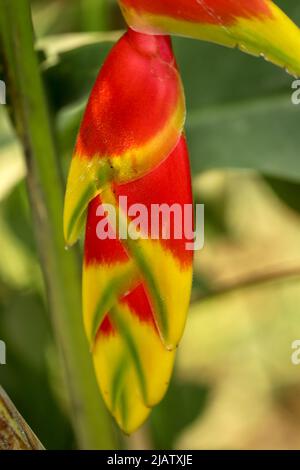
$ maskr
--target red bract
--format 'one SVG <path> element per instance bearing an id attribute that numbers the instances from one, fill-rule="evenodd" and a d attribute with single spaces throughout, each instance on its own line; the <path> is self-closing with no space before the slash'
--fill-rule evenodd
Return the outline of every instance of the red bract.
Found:
<path id="1" fill-rule="evenodd" d="M 229 25 L 235 22 L 237 17 L 249 18 L 259 16 L 271 16 L 271 10 L 265 0 L 162 0 L 122 0 L 123 6 L 134 8 L 140 14 L 147 12 L 155 15 L 170 16 L 179 19 L 194 22 L 198 22 Z"/>
<path id="2" fill-rule="evenodd" d="M 65 236 L 68 244 L 75 243 L 84 221 L 84 215 L 88 202 L 100 191 L 107 181 L 126 182 L 139 178 L 159 164 L 174 149 L 181 135 L 185 117 L 185 106 L 183 89 L 172 50 L 169 38 L 161 36 L 153 37 L 136 33 L 130 29 L 113 48 L 99 74 L 90 97 L 79 133 L 70 170 L 65 203 Z"/>

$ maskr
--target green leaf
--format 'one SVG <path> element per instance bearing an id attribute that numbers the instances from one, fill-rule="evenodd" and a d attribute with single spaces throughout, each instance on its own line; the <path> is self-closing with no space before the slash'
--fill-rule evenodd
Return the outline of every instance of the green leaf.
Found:
<path id="1" fill-rule="evenodd" d="M 194 173 L 215 168 L 234 168 L 253 169 L 265 174 L 290 179 L 296 181 L 300 181 L 299 133 L 300 108 L 292 105 L 288 96 L 254 101 L 232 105 L 191 113 L 189 117 L 187 132 L 191 155 L 192 167 Z"/>

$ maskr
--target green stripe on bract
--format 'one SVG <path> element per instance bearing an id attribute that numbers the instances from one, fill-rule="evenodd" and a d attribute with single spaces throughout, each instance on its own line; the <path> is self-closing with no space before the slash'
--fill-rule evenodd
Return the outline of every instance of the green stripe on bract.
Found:
<path id="1" fill-rule="evenodd" d="M 71 239 L 76 239 L 78 238 L 83 227 L 85 222 L 86 216 L 86 211 L 88 204 L 95 196 L 96 189 L 94 184 L 88 186 L 78 202 L 78 203 L 72 214 L 68 227 L 66 237 L 67 237 L 67 241 Z"/>
<path id="2" fill-rule="evenodd" d="M 114 414 L 116 411 L 117 405 L 119 398 L 119 397 L 122 393 L 123 380 L 129 365 L 128 362 L 128 358 L 124 357 L 123 357 L 119 364 L 119 365 L 115 372 L 111 387 L 112 406 L 112 410 Z"/>
<path id="3" fill-rule="evenodd" d="M 120 410 L 122 417 L 122 422 L 127 424 L 129 415 L 128 409 L 127 398 L 124 392 L 124 390 L 122 394 L 121 394 L 119 402 L 120 406 Z"/>
<path id="4" fill-rule="evenodd" d="M 67 240 L 77 240 L 84 225 L 86 217 L 86 212 L 89 202 L 95 197 L 102 192 L 105 186 L 113 177 L 113 170 L 110 165 L 109 161 L 101 159 L 98 168 L 91 182 L 90 182 L 81 196 L 72 214 L 67 230 L 67 235 L 66 233 Z"/>
<path id="5" fill-rule="evenodd" d="M 138 283 L 138 275 L 134 268 L 131 267 L 126 270 L 126 272 L 119 276 L 114 278 L 106 287 L 103 294 L 100 299 L 96 307 L 93 317 L 91 336 L 92 346 L 93 347 L 99 329 L 104 318 L 105 314 L 107 314 L 118 300 L 119 297 L 123 296 L 126 291 L 131 288 L 135 278 Z"/>
<path id="6" fill-rule="evenodd" d="M 147 400 L 147 391 L 146 387 L 145 376 L 141 362 L 139 356 L 138 349 L 136 345 L 133 337 L 130 331 L 122 317 L 122 311 L 115 305 L 110 312 L 113 323 L 117 326 L 119 333 L 122 337 L 126 344 L 131 358 L 134 364 L 138 379 L 140 384 L 142 395 L 146 403 Z"/>
<path id="7" fill-rule="evenodd" d="M 167 336 L 169 327 L 168 322 L 168 317 L 166 309 L 155 279 L 152 273 L 151 268 L 147 262 L 144 256 L 142 251 L 138 245 L 138 241 L 134 241 L 128 238 L 127 240 L 124 240 L 124 244 L 137 263 L 140 272 L 142 277 L 144 278 L 146 287 L 149 291 L 149 293 L 154 304 L 153 307 L 155 313 L 154 315 L 155 319 L 157 314 L 159 321 L 159 329 L 161 330 L 163 338 Z"/>
<path id="8" fill-rule="evenodd" d="M 168 321 L 168 317 L 166 309 L 155 279 L 151 271 L 151 268 L 145 258 L 137 240 L 132 240 L 128 231 L 128 223 L 129 221 L 120 209 L 117 203 L 115 195 L 112 190 L 107 188 L 106 192 L 103 195 L 104 202 L 108 202 L 114 205 L 117 211 L 118 216 L 116 219 L 117 222 L 116 233 L 126 233 L 128 238 L 122 240 L 123 245 L 131 257 L 136 263 L 141 277 L 146 281 L 145 284 L 153 301 L 154 316 L 157 321 L 159 329 L 161 332 L 162 340 L 167 337 L 169 328 Z M 124 229 L 120 230 L 120 225 Z M 165 346 L 169 348 L 169 345 Z"/>

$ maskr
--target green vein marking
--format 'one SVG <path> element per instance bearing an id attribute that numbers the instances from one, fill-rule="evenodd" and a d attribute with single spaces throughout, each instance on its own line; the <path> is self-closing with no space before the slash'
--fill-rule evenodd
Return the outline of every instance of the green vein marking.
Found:
<path id="1" fill-rule="evenodd" d="M 74 210 L 73 211 L 67 231 L 67 239 L 70 239 L 74 231 L 78 235 L 84 223 L 85 217 L 85 213 L 88 205 L 91 200 L 101 193 L 101 191 L 106 183 L 112 179 L 113 175 L 113 170 L 110 166 L 107 160 L 99 162 L 99 169 L 95 172 L 95 176 L 89 183 L 85 190 L 82 194 Z"/>
<path id="2" fill-rule="evenodd" d="M 91 200 L 95 197 L 96 188 L 94 184 L 90 184 L 83 193 L 76 206 L 74 210 L 70 219 L 70 223 L 69 223 L 66 236 L 68 241 L 71 239 L 73 232 L 79 233 L 84 224 L 85 216 L 86 209 L 89 202 Z"/>
<path id="3" fill-rule="evenodd" d="M 146 385 L 145 376 L 142 364 L 140 360 L 138 349 L 130 330 L 127 326 L 126 322 L 124 321 L 121 309 L 115 306 L 111 310 L 111 315 L 113 320 L 122 334 L 122 337 L 126 343 L 129 353 L 134 363 L 138 379 L 139 380 L 142 393 L 145 402 L 147 402 L 147 389 Z"/>
<path id="4" fill-rule="evenodd" d="M 120 404 L 120 410 L 122 418 L 123 423 L 128 423 L 128 407 L 127 398 L 124 392 L 122 393 L 121 393 L 119 402 Z"/>
<path id="5" fill-rule="evenodd" d="M 120 225 L 127 228 L 127 238 L 122 240 L 123 245 L 131 259 L 133 259 L 137 265 L 139 272 L 141 278 L 146 280 L 147 286 L 150 292 L 151 298 L 155 305 L 154 312 L 157 317 L 157 321 L 159 325 L 159 328 L 162 332 L 162 336 L 163 338 L 168 336 L 168 317 L 166 309 L 155 279 L 141 249 L 138 245 L 138 241 L 131 240 L 130 235 L 128 232 L 128 221 L 118 206 L 115 195 L 111 189 L 107 189 L 106 197 L 106 201 L 113 202 L 118 214 L 116 231 L 120 234 Z"/>
<path id="6" fill-rule="evenodd" d="M 130 267 L 125 272 L 111 280 L 111 281 L 106 287 L 96 307 L 93 315 L 92 332 L 91 331 L 92 344 L 94 344 L 98 330 L 103 320 L 105 314 L 109 312 L 120 295 L 127 291 L 132 284 L 135 274 L 135 268 Z"/>
<path id="7" fill-rule="evenodd" d="M 118 366 L 114 375 L 114 378 L 111 385 L 112 407 L 113 412 L 117 411 L 116 410 L 119 396 L 122 394 L 122 386 L 125 374 L 127 370 L 128 366 L 128 362 L 127 358 L 123 357 Z"/>
<path id="8" fill-rule="evenodd" d="M 160 294 L 160 290 L 158 289 L 157 284 L 150 268 L 143 254 L 142 250 L 135 242 L 128 239 L 124 240 L 124 244 L 128 246 L 128 251 L 133 255 L 134 259 L 137 263 L 141 274 L 146 280 L 148 288 L 155 304 L 156 308 L 153 312 L 158 312 L 158 318 L 160 327 L 163 333 L 163 336 L 166 337 L 169 329 L 167 311 L 164 304 L 163 300 Z"/>

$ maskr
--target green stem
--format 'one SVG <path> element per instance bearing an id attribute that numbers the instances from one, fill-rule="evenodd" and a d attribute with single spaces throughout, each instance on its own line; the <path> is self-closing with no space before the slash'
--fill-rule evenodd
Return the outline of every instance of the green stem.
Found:
<path id="1" fill-rule="evenodd" d="M 81 448 L 111 449 L 116 447 L 110 419 L 101 400 L 94 373 L 86 339 L 84 335 L 81 314 L 81 293 L 80 271 L 77 255 L 73 250 L 67 252 L 64 246 L 62 222 L 63 212 L 63 186 L 43 86 L 36 55 L 34 51 L 31 14 L 28 0 L 0 0 L 0 52 L 3 56 L 9 96 L 17 131 L 23 143 L 28 172 L 28 186 L 39 253 L 49 300 L 49 304 L 58 346 L 61 354 L 70 400 L 70 412 L 76 434 Z"/>

